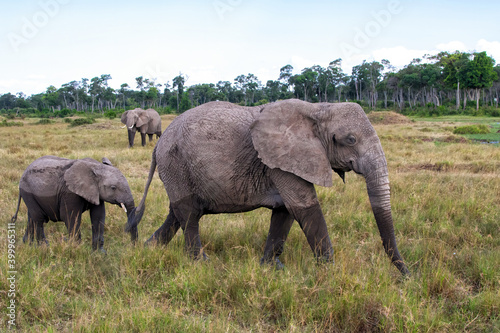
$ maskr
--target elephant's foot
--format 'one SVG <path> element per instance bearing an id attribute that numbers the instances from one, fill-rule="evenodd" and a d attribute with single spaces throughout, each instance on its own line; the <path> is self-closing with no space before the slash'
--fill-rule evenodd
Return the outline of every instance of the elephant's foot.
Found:
<path id="1" fill-rule="evenodd" d="M 275 257 L 272 259 L 267 259 L 263 257 L 260 261 L 260 265 L 266 265 L 264 264 L 270 265 L 274 265 L 274 268 L 277 270 L 281 270 L 285 268 L 284 264 L 279 260 L 279 257 Z"/>
<path id="2" fill-rule="evenodd" d="M 204 261 L 209 261 L 209 258 L 202 249 L 198 251 L 194 251 L 188 250 L 188 254 L 189 253 L 191 258 L 196 261 L 201 261 L 206 262 Z"/>
<path id="3" fill-rule="evenodd" d="M 149 239 L 144 242 L 144 247 L 151 247 L 156 245 L 157 244 L 157 240 L 154 236 L 153 234 Z"/>
<path id="4" fill-rule="evenodd" d="M 107 251 L 102 247 L 98 248 L 100 249 L 93 249 L 93 252 L 97 252 L 104 255 L 107 255 Z"/>
<path id="5" fill-rule="evenodd" d="M 316 257 L 317 261 L 317 264 L 321 265 L 325 264 L 329 264 L 334 265 L 334 260 L 333 255 L 324 255 L 322 256 L 318 256 Z"/>
<path id="6" fill-rule="evenodd" d="M 198 256 L 197 260 L 208 261 L 206 262 L 210 261 L 209 257 L 206 255 L 204 251 L 201 251 L 201 255 Z"/>
<path id="7" fill-rule="evenodd" d="M 47 239 L 46 238 L 42 238 L 44 239 L 37 240 L 36 245 L 39 246 L 49 246 L 49 243 Z M 30 241 L 30 244 L 32 244 L 32 241 Z"/>

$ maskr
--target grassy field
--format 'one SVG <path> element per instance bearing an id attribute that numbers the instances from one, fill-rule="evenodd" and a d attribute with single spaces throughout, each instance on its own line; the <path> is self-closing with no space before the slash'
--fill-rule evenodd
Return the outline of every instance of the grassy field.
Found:
<path id="1" fill-rule="evenodd" d="M 146 248 L 141 244 L 164 222 L 169 200 L 156 174 L 149 192 L 145 215 L 139 227 L 139 245 L 131 246 L 129 235 L 122 232 L 127 218 L 119 207 L 107 205 L 105 240 L 106 255 L 91 252 L 91 231 L 88 213 L 83 214 L 81 245 L 63 241 L 66 231 L 63 223 L 49 223 L 45 229 L 51 246 L 29 246 L 22 243 L 28 213 L 23 202 L 16 226 L 15 273 L 15 298 L 9 296 L 7 226 L 16 208 L 19 180 L 25 168 L 38 157 L 51 154 L 69 158 L 109 158 L 127 178 L 138 205 L 148 174 L 153 143 L 128 149 L 126 131 L 118 120 L 99 120 L 94 124 L 71 128 L 61 120 L 45 125 L 35 125 L 36 120 L 26 119 L 23 127 L 1 127 L 0 156 L 0 285 L 1 331 L 7 327 L 10 300 L 15 299 L 16 329 L 28 332 L 374 332 L 500 332 L 500 149 L 498 145 L 473 143 L 451 133 L 458 122 L 499 123 L 500 119 L 468 119 L 448 118 L 375 125 L 386 153 L 391 180 L 393 213 L 399 248 L 413 275 L 404 280 L 384 253 L 366 193 L 364 180 L 352 173 L 346 174 L 346 185 L 336 176 L 332 188 L 317 188 L 335 251 L 335 265 L 318 265 L 297 222 L 292 228 L 282 258 L 286 268 L 280 272 L 259 264 L 269 225 L 270 211 L 263 209 L 244 214 L 204 216 L 200 225 L 201 239 L 210 262 L 192 262 L 184 252 L 182 232 L 166 247 Z M 163 116 L 164 127 L 172 120 L 171 116 Z"/>

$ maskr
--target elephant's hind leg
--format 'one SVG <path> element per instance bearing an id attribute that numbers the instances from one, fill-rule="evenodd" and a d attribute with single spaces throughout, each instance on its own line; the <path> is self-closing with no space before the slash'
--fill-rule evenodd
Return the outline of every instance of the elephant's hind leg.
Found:
<path id="1" fill-rule="evenodd" d="M 288 211 L 284 206 L 279 208 L 273 209 L 269 231 L 265 246 L 264 255 L 261 259 L 261 264 L 268 263 L 275 263 L 278 269 L 282 268 L 283 264 L 279 261 L 279 257 L 283 251 L 284 244 L 294 220 L 293 216 Z"/>
<path id="2" fill-rule="evenodd" d="M 28 212 L 28 220 L 26 229 L 25 234 L 23 237 L 23 242 L 25 243 L 29 241 L 29 244 L 32 244 L 34 240 L 35 234 L 35 225 L 33 220 L 29 211 Z"/>
<path id="3" fill-rule="evenodd" d="M 29 211 L 28 214 L 28 220 L 27 227 L 25 233 L 23 237 L 23 241 L 25 244 L 28 240 L 31 245 L 36 238 L 38 246 L 43 243 L 48 244 L 44 231 L 44 223 L 47 221 L 43 219 L 34 219 Z"/>
<path id="4" fill-rule="evenodd" d="M 199 221 L 202 215 L 202 209 L 198 205 L 198 201 L 196 197 L 193 197 L 186 200 L 181 200 L 180 202 L 171 205 L 173 211 L 180 224 L 180 226 L 184 232 L 186 251 L 195 259 L 208 259 L 202 248 L 199 232 Z"/>
<path id="5" fill-rule="evenodd" d="M 152 236 L 146 241 L 145 245 L 156 242 L 163 245 L 167 245 L 171 240 L 181 226 L 179 220 L 175 216 L 173 211 L 171 207 L 168 215 L 162 226 L 154 232 Z"/>

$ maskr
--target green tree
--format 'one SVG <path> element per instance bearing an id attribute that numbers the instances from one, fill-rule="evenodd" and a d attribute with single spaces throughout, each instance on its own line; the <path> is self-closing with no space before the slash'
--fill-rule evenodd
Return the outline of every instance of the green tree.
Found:
<path id="1" fill-rule="evenodd" d="M 184 85 L 186 80 L 183 74 L 182 73 L 178 73 L 180 74 L 174 78 L 172 82 L 173 82 L 173 87 L 174 89 L 177 88 L 176 98 L 177 100 L 176 106 L 178 114 L 179 113 L 180 109 L 180 99 L 179 101 L 180 95 L 182 98 L 184 91 Z"/>
<path id="2" fill-rule="evenodd" d="M 91 106 L 92 114 L 94 110 L 95 101 L 102 92 L 103 90 L 102 84 L 103 84 L 102 78 L 98 77 L 95 77 L 91 79 L 91 83 L 89 87 L 89 95 L 90 93 L 92 103 Z"/>
<path id="3" fill-rule="evenodd" d="M 52 85 L 48 87 L 44 96 L 42 99 L 44 103 L 46 103 L 49 108 L 52 108 L 52 112 L 54 112 L 55 108 L 58 104 L 59 94 L 56 87 Z"/>
<path id="4" fill-rule="evenodd" d="M 278 79 L 282 84 L 286 86 L 287 90 L 290 88 L 290 80 L 292 76 L 293 68 L 294 67 L 289 64 L 287 64 L 280 69 L 280 74 Z"/>
<path id="5" fill-rule="evenodd" d="M 122 108 L 125 109 L 126 102 L 125 97 L 126 99 L 126 94 L 128 90 L 131 87 L 126 83 L 122 83 L 119 90 L 119 93 L 122 98 Z"/>
<path id="6" fill-rule="evenodd" d="M 447 52 L 441 52 L 434 57 L 438 60 L 438 64 L 442 66 L 443 70 L 444 82 L 446 86 L 456 89 L 456 109 L 458 110 L 460 107 L 460 89 L 461 79 L 463 79 L 463 74 L 467 67 L 469 61 L 470 54 L 458 51 L 454 52 L 456 53 L 451 54 Z"/>
<path id="7" fill-rule="evenodd" d="M 228 101 L 232 101 L 233 103 L 232 95 L 234 94 L 234 90 L 229 81 L 219 81 L 216 86 L 216 98 L 219 100 Z"/>
<path id="8" fill-rule="evenodd" d="M 476 98 L 476 110 L 480 109 L 479 108 L 479 103 L 480 93 L 482 89 L 491 87 L 493 83 L 498 77 L 496 72 L 494 69 L 494 60 L 485 53 L 487 52 L 482 52 L 478 53 L 474 53 L 474 57 L 472 61 L 468 62 L 463 75 L 467 88 L 473 90 Z"/>
<path id="9" fill-rule="evenodd" d="M 16 105 L 16 96 L 10 93 L 6 93 L 6 94 L 0 96 L 0 109 L 11 109 L 15 107 Z"/>

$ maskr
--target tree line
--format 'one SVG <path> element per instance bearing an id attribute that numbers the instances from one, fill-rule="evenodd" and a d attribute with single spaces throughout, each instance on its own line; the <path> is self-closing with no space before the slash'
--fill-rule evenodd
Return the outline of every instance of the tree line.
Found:
<path id="1" fill-rule="evenodd" d="M 423 115 L 441 114 L 478 113 L 500 116 L 498 107 L 500 84 L 500 66 L 495 64 L 495 60 L 484 52 L 444 52 L 415 59 L 401 69 L 396 69 L 388 60 L 365 62 L 353 67 L 350 76 L 342 71 L 342 59 L 332 60 L 326 68 L 318 65 L 302 69 L 300 74 L 293 74 L 294 68 L 290 65 L 282 66 L 277 80 L 268 80 L 264 85 L 253 73 L 239 75 L 231 82 L 206 83 L 187 86 L 188 76 L 181 73 L 173 78 L 171 82 L 161 83 L 152 78 L 137 77 L 135 89 L 124 82 L 119 89 L 112 89 L 107 82 L 113 78 L 108 73 L 91 79 L 84 78 L 64 84 L 59 88 L 51 86 L 44 92 L 27 96 L 21 92 L 14 94 L 8 93 L 0 96 L 0 111 L 5 114 L 67 115 L 73 112 L 102 113 L 112 110 L 118 111 L 138 107 L 152 107 L 164 113 L 179 113 L 198 105 L 217 100 L 247 105 L 257 105 L 283 99 L 296 98 L 312 102 L 331 102 L 354 101 L 369 109 L 393 109 L 406 114 L 419 113 Z"/>

